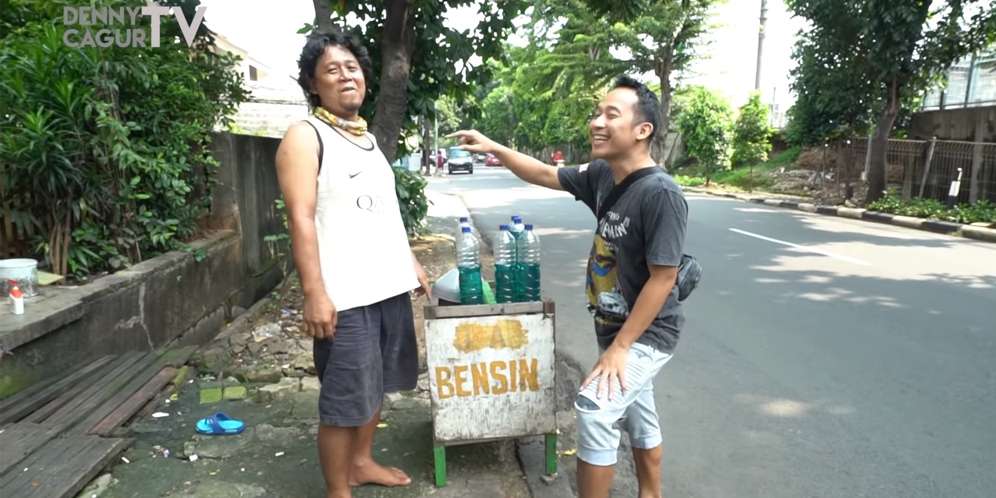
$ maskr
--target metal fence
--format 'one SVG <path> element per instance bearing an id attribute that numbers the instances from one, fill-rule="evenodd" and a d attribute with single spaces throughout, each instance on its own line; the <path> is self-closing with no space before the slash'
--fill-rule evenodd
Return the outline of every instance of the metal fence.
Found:
<path id="1" fill-rule="evenodd" d="M 946 200 L 953 181 L 961 179 L 957 202 L 975 202 L 982 199 L 996 202 L 996 143 L 929 140 L 904 140 L 894 139 L 889 141 L 887 156 L 887 187 L 899 191 L 904 199 L 919 197 Z M 837 182 L 847 185 L 861 183 L 865 178 L 868 162 L 868 138 L 842 141 L 829 145 L 829 154 L 823 165 L 826 174 Z"/>

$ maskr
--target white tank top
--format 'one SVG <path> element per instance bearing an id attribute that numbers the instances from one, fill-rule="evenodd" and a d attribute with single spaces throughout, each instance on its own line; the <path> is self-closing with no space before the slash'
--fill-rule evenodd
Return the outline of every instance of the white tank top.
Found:
<path id="1" fill-rule="evenodd" d="M 306 119 L 319 133 L 321 162 L 317 183 L 317 201 L 315 217 L 321 272 L 326 292 L 338 311 L 369 305 L 411 290 L 419 286 L 414 269 L 412 256 L 395 191 L 394 173 L 372 135 L 366 134 L 373 149 L 366 150 L 348 140 L 337 130 L 312 115 Z"/>

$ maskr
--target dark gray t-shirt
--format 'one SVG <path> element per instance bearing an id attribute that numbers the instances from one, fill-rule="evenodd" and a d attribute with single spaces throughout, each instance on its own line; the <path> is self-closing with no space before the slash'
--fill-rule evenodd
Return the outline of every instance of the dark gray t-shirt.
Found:
<path id="1" fill-rule="evenodd" d="M 588 263 L 586 286 L 589 308 L 595 313 L 595 329 L 600 348 L 606 348 L 610 345 L 634 305 L 639 294 L 650 275 L 648 264 L 678 267 L 681 260 L 687 224 L 687 204 L 680 188 L 668 174 L 649 175 L 636 181 L 614 204 L 597 226 Z M 580 167 L 559 169 L 558 176 L 561 186 L 596 213 L 615 184 L 609 165 L 602 159 Z M 676 285 L 656 318 L 637 341 L 664 352 L 674 352 L 684 320 Z"/>

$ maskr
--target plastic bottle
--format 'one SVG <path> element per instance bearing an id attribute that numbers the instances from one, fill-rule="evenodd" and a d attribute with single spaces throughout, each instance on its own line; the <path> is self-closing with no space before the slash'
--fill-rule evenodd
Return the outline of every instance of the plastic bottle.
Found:
<path id="1" fill-rule="evenodd" d="M 540 263 L 541 259 L 539 238 L 533 230 L 533 225 L 526 223 L 524 233 L 517 239 L 517 271 L 516 284 L 518 301 L 541 301 L 540 276 Z"/>
<path id="2" fill-rule="evenodd" d="M 511 218 L 510 231 L 515 238 L 518 239 L 524 231 L 524 225 L 521 216 L 517 215 L 513 215 Z"/>
<path id="3" fill-rule="evenodd" d="M 496 299 L 498 303 L 514 302 L 516 285 L 515 283 L 516 265 L 515 257 L 516 251 L 516 240 L 507 224 L 502 224 L 494 245 Z"/>
<path id="4" fill-rule="evenodd" d="M 24 300 L 23 293 L 16 284 L 9 290 L 9 295 L 13 302 L 14 309 L 12 314 L 19 315 L 24 314 Z"/>
<path id="5" fill-rule="evenodd" d="M 461 304 L 480 304 L 484 303 L 481 276 L 480 251 L 479 242 L 469 226 L 461 228 L 461 236 L 458 242 L 457 251 L 457 265 L 459 274 L 460 296 Z"/>
<path id="6" fill-rule="evenodd" d="M 462 231 L 464 227 L 470 227 L 469 218 L 467 217 L 459 217 L 459 220 L 457 230 L 456 243 L 459 245 L 462 235 Z"/>

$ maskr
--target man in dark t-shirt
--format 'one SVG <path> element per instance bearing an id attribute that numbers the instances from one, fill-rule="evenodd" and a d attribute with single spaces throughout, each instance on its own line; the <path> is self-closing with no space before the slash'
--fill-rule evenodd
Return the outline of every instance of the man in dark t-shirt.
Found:
<path id="1" fill-rule="evenodd" d="M 623 75 L 600 102 L 589 125 L 593 162 L 574 168 L 556 168 L 496 143 L 474 130 L 454 133 L 464 149 L 477 153 L 493 153 L 515 174 L 529 183 L 567 191 L 597 214 L 606 211 L 597 224 L 586 275 L 586 290 L 590 309 L 594 314 L 596 336 L 601 356 L 582 385 L 575 402 L 579 435 L 578 489 L 580 498 L 603 498 L 609 495 L 620 437 L 617 421 L 629 434 L 642 498 L 660 496 L 662 438 L 653 395 L 653 378 L 672 357 L 684 321 L 675 284 L 683 249 L 687 220 L 687 205 L 679 186 L 652 161 L 649 148 L 658 129 L 658 99 L 644 84 Z M 636 172 L 641 172 L 629 179 L 628 188 L 610 207 L 605 205 L 611 191 Z"/>

